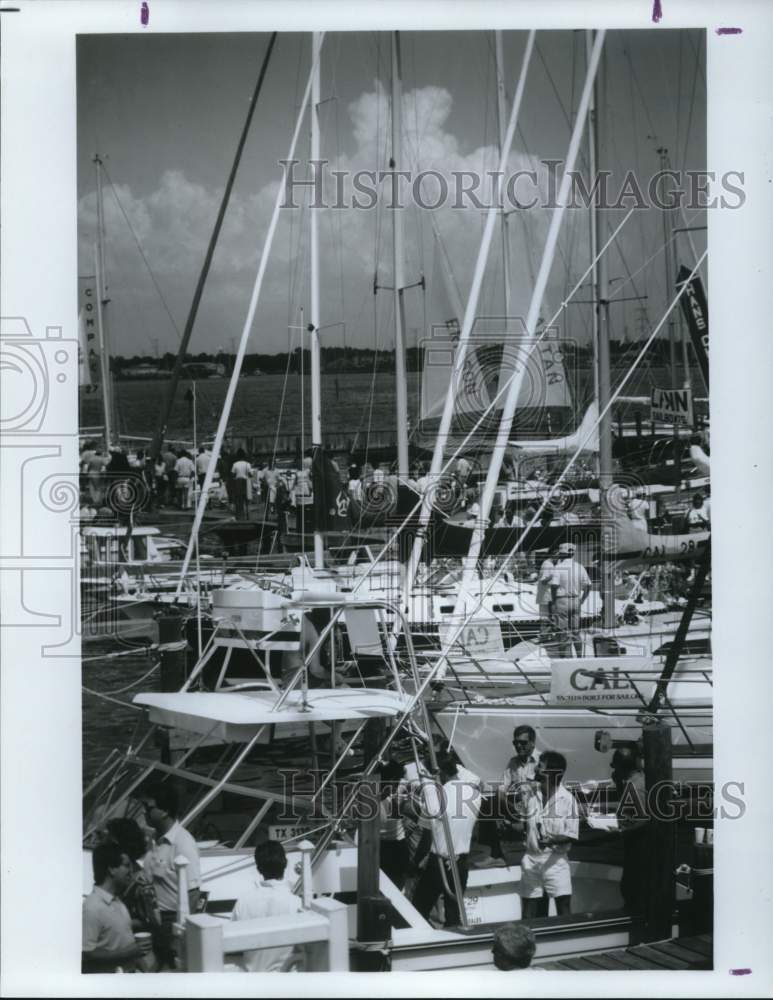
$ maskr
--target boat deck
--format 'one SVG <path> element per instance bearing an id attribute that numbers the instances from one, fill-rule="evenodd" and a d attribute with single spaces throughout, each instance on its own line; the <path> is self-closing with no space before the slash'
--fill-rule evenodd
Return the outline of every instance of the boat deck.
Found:
<path id="1" fill-rule="evenodd" d="M 709 970 L 713 968 L 713 938 L 710 933 L 694 936 L 677 938 L 595 953 L 591 955 L 569 957 L 564 959 L 535 964 L 541 968 L 552 971 L 581 970 L 596 971 L 600 970 L 617 971 Z"/>

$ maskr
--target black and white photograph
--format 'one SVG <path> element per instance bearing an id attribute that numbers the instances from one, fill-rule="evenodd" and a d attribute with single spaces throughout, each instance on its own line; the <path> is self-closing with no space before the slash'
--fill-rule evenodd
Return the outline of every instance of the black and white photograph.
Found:
<path id="1" fill-rule="evenodd" d="M 68 980 L 47 979 L 50 995 L 109 995 L 298 993 L 323 974 L 346 995 L 415 988 L 417 995 L 512 995 L 505 972 L 547 971 L 562 994 L 599 995 L 598 973 L 613 973 L 621 996 L 661 987 L 679 995 L 765 995 L 771 981 L 754 973 L 771 915 L 770 841 L 759 827 L 770 741 L 763 719 L 770 686 L 761 647 L 769 581 L 759 562 L 771 539 L 761 500 L 770 489 L 764 301 L 754 302 L 771 249 L 755 258 L 772 198 L 760 171 L 770 137 L 758 129 L 750 152 L 721 138 L 755 131 L 736 122 L 727 51 L 752 42 L 743 16 L 689 17 L 693 4 L 622 4 L 641 17 L 512 15 L 486 5 L 457 25 L 442 3 L 420 11 L 389 4 L 347 22 L 344 7 L 225 3 L 222 21 L 196 3 L 73 4 L 66 72 L 49 163 L 26 167 L 4 151 L 4 261 L 50 235 L 55 248 L 7 269 L 2 314 L 4 643 L 33 645 L 26 680 L 4 674 L 3 707 L 29 754 L 10 786 L 5 779 L 3 869 L 26 835 L 8 805 L 34 797 L 36 774 L 66 773 L 67 823 L 46 825 L 67 870 L 63 945 L 50 945 Z M 60 215 L 19 220 L 8 189 L 18 184 L 27 206 L 49 170 Z M 37 933 L 34 912 L 14 921 L 5 898 L 3 951 Z M 25 90 L 4 96 L 5 129 L 18 133 Z M 37 61 L 55 62 L 57 32 L 39 23 Z M 14 970 L 9 995 L 39 995 L 40 982 Z M 6 38 L 31 11 L 24 2 L 0 14 Z M 45 150 L 45 118 L 18 148 Z M 35 287 L 51 278 L 51 306 L 34 309 Z M 757 894 L 758 917 L 724 891 Z M 25 29 L 12 60 L 17 72 L 32 35 Z M 748 920 L 722 943 L 730 913 Z M 68 740 L 57 763 L 56 726 Z M 753 114 L 770 114 L 770 91 Z M 51 527 L 33 528 L 38 506 Z"/>

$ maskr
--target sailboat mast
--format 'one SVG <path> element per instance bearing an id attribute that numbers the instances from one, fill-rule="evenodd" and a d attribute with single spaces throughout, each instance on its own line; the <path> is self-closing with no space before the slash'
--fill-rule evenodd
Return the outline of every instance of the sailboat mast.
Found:
<path id="1" fill-rule="evenodd" d="M 450 435 L 455 405 L 455 398 L 461 383 L 467 352 L 476 315 L 481 288 L 496 224 L 497 210 L 493 202 L 488 211 L 474 270 L 471 287 L 461 323 L 461 328 L 454 358 L 454 364 L 445 399 L 429 473 L 429 484 L 436 484 L 442 470 L 445 444 Z M 535 43 L 536 33 L 533 29 L 527 37 L 520 73 L 501 154 L 499 168 L 504 172 L 515 132 L 530 62 Z M 424 492 L 419 519 L 419 529 L 415 538 L 405 577 L 404 606 L 407 607 L 423 549 L 432 510 L 430 490 Z"/>
<path id="2" fill-rule="evenodd" d="M 320 323 L 319 248 L 318 210 L 312 205 L 310 212 L 310 333 L 311 373 L 311 441 L 313 447 L 322 447 L 321 400 L 321 366 L 319 333 Z M 318 33 L 312 33 L 312 84 L 310 104 L 310 155 L 314 171 L 320 159 L 320 134 L 318 112 L 320 100 L 320 46 Z M 315 525 L 314 536 L 314 566 L 319 569 L 324 567 L 324 542 L 322 533 Z"/>
<path id="3" fill-rule="evenodd" d="M 599 401 L 598 342 L 599 335 L 598 304 L 598 225 L 597 212 L 594 207 L 589 214 L 589 230 L 590 252 L 592 264 L 591 279 L 592 297 L 594 304 L 591 319 L 591 330 L 594 388 L 594 400 Z M 592 185 L 597 174 L 596 153 L 596 138 L 597 112 L 595 86 L 589 110 L 588 154 L 589 172 L 589 184 Z M 586 66 L 590 59 L 593 41 L 593 31 L 589 29 L 586 33 Z"/>
<path id="4" fill-rule="evenodd" d="M 525 323 L 526 333 L 523 349 L 530 352 L 534 345 L 539 315 L 552 264 L 557 248 L 559 233 L 567 206 L 570 183 L 586 122 L 592 88 L 606 33 L 602 30 L 596 34 L 584 85 L 566 157 L 564 170 L 546 239 L 541 262 L 533 290 Z M 465 594 L 474 593 L 478 561 L 482 552 L 485 533 L 503 461 L 512 430 L 512 425 L 525 371 L 523 364 L 510 379 L 497 435 L 480 500 L 480 516 L 473 530 L 468 554 L 464 562 L 464 572 L 454 612 L 456 620 L 462 620 L 465 608 Z"/>
<path id="5" fill-rule="evenodd" d="M 673 269 L 671 257 L 671 230 L 669 211 L 663 207 L 662 212 L 664 247 L 665 284 L 665 296 L 667 302 L 671 301 L 673 294 Z M 673 388 L 678 388 L 676 331 L 673 315 L 668 318 L 668 327 L 669 351 L 671 374 L 671 383 Z M 660 146 L 657 150 L 660 160 L 660 169 L 662 174 L 669 168 L 668 149 Z"/>
<path id="6" fill-rule="evenodd" d="M 399 32 L 392 32 L 392 93 L 391 97 L 392 117 L 391 143 L 393 148 L 389 166 L 393 173 L 392 197 L 396 201 L 393 210 L 393 267 L 395 342 L 396 414 L 397 448 L 397 472 L 399 477 L 407 477 L 409 472 L 407 379 L 406 374 L 404 304 L 403 292 L 404 286 L 403 261 L 404 255 L 403 220 L 402 209 L 395 206 L 399 197 L 399 167 L 402 156 L 402 118 L 401 111 L 402 93 Z"/>
<path id="7" fill-rule="evenodd" d="M 210 238 L 181 339 L 173 371 L 161 409 L 158 422 L 150 448 L 150 454 L 154 459 L 158 457 L 161 451 L 192 333 L 206 281 L 231 195 L 232 190 L 255 110 L 262 87 L 277 35 L 275 31 L 270 37 L 250 103 L 224 190 L 214 228 Z"/>
<path id="8" fill-rule="evenodd" d="M 210 459 L 201 492 L 174 598 L 179 598 L 193 552 L 196 537 L 201 525 L 209 493 L 220 454 L 237 387 L 249 336 L 259 301 L 269 257 L 279 219 L 287 174 L 286 165 L 275 198 L 273 209 L 265 239 L 255 280 L 225 399 L 223 403 Z M 293 159 L 311 94 L 312 76 L 310 72 L 284 165 Z M 314 53 L 317 60 L 324 40 L 324 33 L 319 34 L 319 49 Z"/>
<path id="9" fill-rule="evenodd" d="M 504 78 L 504 65 L 502 32 L 498 30 L 495 33 L 495 54 L 497 89 L 498 146 L 500 158 L 505 145 L 505 138 L 507 126 L 506 105 L 506 94 Z M 501 213 L 501 228 L 503 264 L 504 314 L 506 322 L 511 318 L 510 256 L 510 251 L 508 225 L 508 215 L 502 202 Z M 501 196 L 501 180 L 500 182 L 500 198 Z"/>
<path id="10" fill-rule="evenodd" d="M 613 483 L 613 471 L 611 417 L 608 404 L 610 398 L 609 289 L 607 255 L 602 253 L 595 267 L 596 362 L 599 413 L 599 477 L 602 535 L 613 530 L 609 499 L 609 492 Z M 605 132 L 602 120 L 606 97 L 606 58 L 602 51 L 593 89 L 593 104 L 589 120 L 591 134 L 592 164 L 591 185 L 595 179 L 595 173 L 606 160 Z M 602 627 L 606 629 L 614 628 L 616 621 L 614 590 L 614 557 L 607 545 L 601 545 L 601 572 Z M 606 239 L 606 219 L 600 205 L 594 205 L 591 212 L 591 228 L 597 243 Z M 593 246 L 594 256 L 598 250 Z"/>
<path id="11" fill-rule="evenodd" d="M 106 447 L 108 451 L 113 442 L 112 397 L 112 389 L 110 369 L 110 351 L 107 327 L 104 314 L 107 303 L 104 257 L 104 221 L 102 175 L 102 161 L 98 153 L 94 157 L 96 173 L 97 239 L 95 251 L 95 263 L 97 294 L 97 311 L 102 383 L 102 395 L 104 428 Z"/>

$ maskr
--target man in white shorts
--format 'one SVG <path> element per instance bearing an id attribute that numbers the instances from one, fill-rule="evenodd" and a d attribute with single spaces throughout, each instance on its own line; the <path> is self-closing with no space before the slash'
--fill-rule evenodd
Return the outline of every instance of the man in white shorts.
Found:
<path id="1" fill-rule="evenodd" d="M 568 856 L 571 845 L 579 839 L 579 810 L 573 795 L 564 785 L 562 779 L 566 769 L 566 759 L 554 750 L 541 753 L 535 776 L 539 786 L 525 805 L 526 852 L 521 860 L 521 878 L 522 918 L 528 919 L 544 915 L 544 908 L 541 902 L 543 895 L 555 899 L 557 915 L 568 915 L 571 911 L 571 878 Z"/>

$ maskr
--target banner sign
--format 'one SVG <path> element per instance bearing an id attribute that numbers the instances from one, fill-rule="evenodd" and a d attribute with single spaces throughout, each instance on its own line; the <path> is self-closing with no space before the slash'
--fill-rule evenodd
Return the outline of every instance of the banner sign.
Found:
<path id="1" fill-rule="evenodd" d="M 349 530 L 352 524 L 351 513 L 351 497 L 347 487 L 343 485 L 339 470 L 328 456 L 323 447 L 316 446 L 312 458 L 312 489 L 315 530 L 322 531 Z"/>
<path id="2" fill-rule="evenodd" d="M 692 342 L 706 384 L 708 387 L 709 371 L 709 325 L 707 300 L 701 279 L 696 274 L 687 284 L 684 292 L 680 300 L 690 333 Z M 687 267 L 681 266 L 678 273 L 676 289 L 680 290 L 689 277 L 691 271 Z"/>
<path id="3" fill-rule="evenodd" d="M 479 656 L 501 656 L 505 653 L 500 621 L 495 618 L 472 617 L 465 625 L 455 643 L 453 649 L 454 653 L 461 652 L 474 657 Z M 443 647 L 458 630 L 458 621 L 445 620 L 438 623 L 438 635 Z"/>
<path id="4" fill-rule="evenodd" d="M 102 379 L 98 330 L 96 278 L 92 277 L 82 277 L 78 279 L 79 307 L 78 331 L 79 335 L 79 384 L 83 392 L 90 394 L 100 394 Z"/>
<path id="5" fill-rule="evenodd" d="M 651 420 L 691 427 L 693 426 L 693 414 L 692 391 L 686 388 L 680 389 L 652 388 L 651 393 Z"/>
<path id="6" fill-rule="evenodd" d="M 656 680 L 641 680 L 645 671 L 651 676 L 657 676 L 656 666 L 650 658 L 639 656 L 625 656 L 625 665 L 621 666 L 619 658 L 595 657 L 551 660 L 551 676 L 550 699 L 551 704 L 573 707 L 611 708 L 625 706 L 629 707 L 642 706 L 648 702 L 654 692 Z"/>

